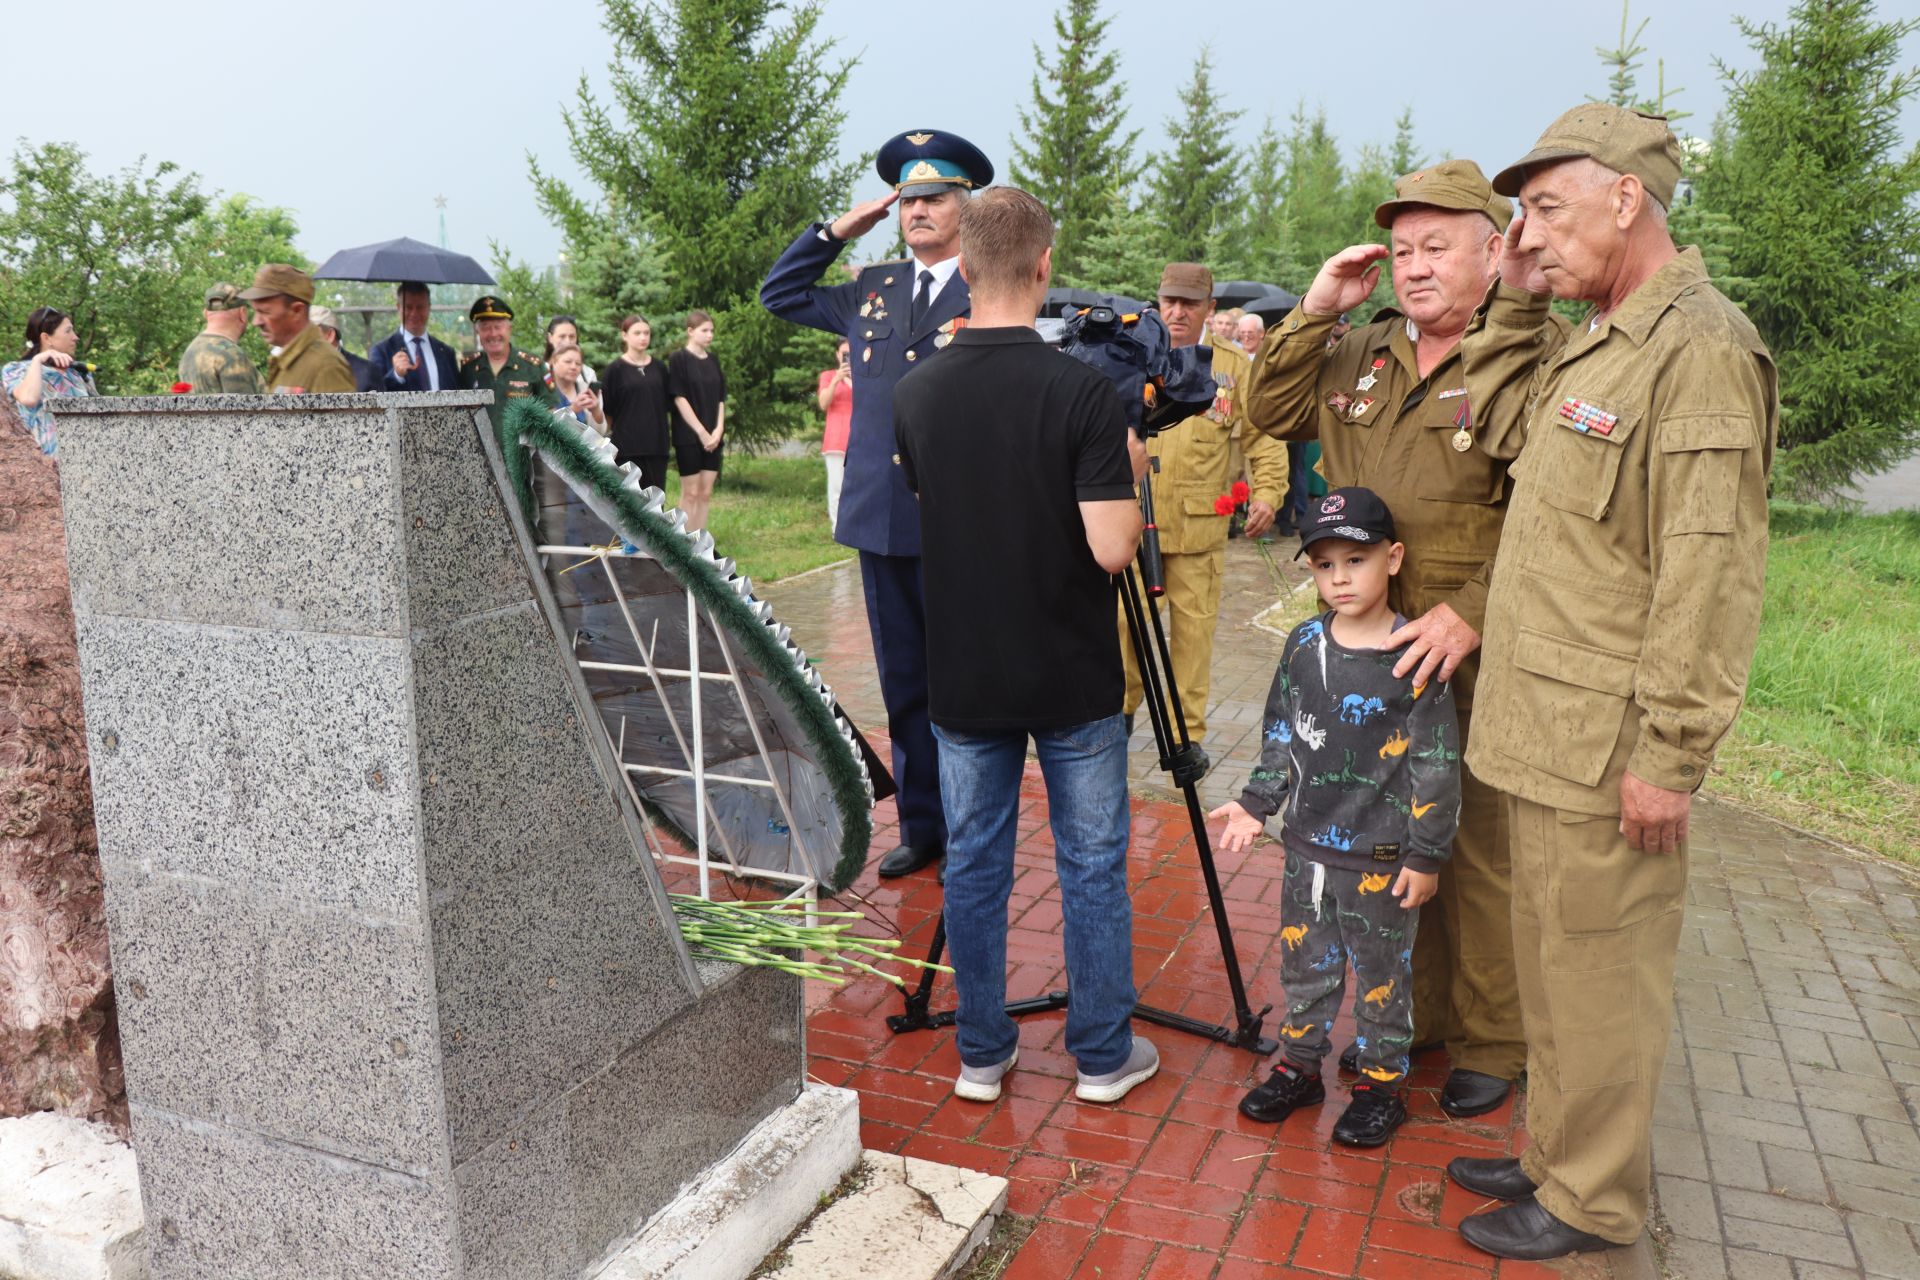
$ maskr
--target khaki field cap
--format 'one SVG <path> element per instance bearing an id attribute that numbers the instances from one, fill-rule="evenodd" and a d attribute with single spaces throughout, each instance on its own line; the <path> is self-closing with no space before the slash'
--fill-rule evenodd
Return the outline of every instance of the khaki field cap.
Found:
<path id="1" fill-rule="evenodd" d="M 1586 103 L 1567 112 L 1549 126 L 1528 154 L 1493 177 L 1492 188 L 1503 195 L 1518 196 L 1531 165 L 1588 156 L 1616 172 L 1637 176 L 1650 196 L 1669 207 L 1681 173 L 1681 147 L 1665 118 L 1606 103 Z"/>
<path id="2" fill-rule="evenodd" d="M 338 333 L 340 326 L 334 314 L 330 308 L 323 305 L 311 307 L 309 315 L 310 322 L 315 325 L 333 329 Z"/>
<path id="3" fill-rule="evenodd" d="M 1478 165 L 1471 160 L 1451 159 L 1403 176 L 1395 182 L 1395 197 L 1376 206 L 1373 219 L 1382 229 L 1390 229 L 1395 215 L 1410 207 L 1428 206 L 1442 209 L 1485 213 L 1504 234 L 1512 218 L 1512 205 L 1505 197 L 1496 194 Z"/>
<path id="4" fill-rule="evenodd" d="M 1191 263 L 1170 263 L 1165 267 L 1158 288 L 1158 295 L 1193 300 L 1212 300 L 1214 281 L 1211 271 L 1203 265 Z"/>
<path id="5" fill-rule="evenodd" d="M 252 286 L 238 296 L 248 301 L 256 301 L 263 298 L 282 295 L 311 304 L 315 295 L 312 277 L 289 264 L 271 263 L 261 267 L 257 272 Z"/>
<path id="6" fill-rule="evenodd" d="M 246 306 L 239 289 L 234 285 L 222 282 L 209 287 L 205 295 L 204 310 L 208 312 L 218 312 L 242 309 Z"/>

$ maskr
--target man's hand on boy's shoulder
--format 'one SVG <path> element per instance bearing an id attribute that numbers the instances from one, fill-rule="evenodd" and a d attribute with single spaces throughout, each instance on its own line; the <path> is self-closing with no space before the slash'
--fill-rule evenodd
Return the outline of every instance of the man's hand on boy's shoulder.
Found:
<path id="1" fill-rule="evenodd" d="M 1441 603 L 1394 631 L 1385 641 L 1383 647 L 1390 649 L 1406 645 L 1407 651 L 1394 666 L 1393 675 L 1401 679 L 1412 673 L 1415 687 L 1424 686 L 1432 679 L 1437 667 L 1439 680 L 1449 680 L 1462 661 L 1480 646 L 1481 635 L 1447 604 Z"/>

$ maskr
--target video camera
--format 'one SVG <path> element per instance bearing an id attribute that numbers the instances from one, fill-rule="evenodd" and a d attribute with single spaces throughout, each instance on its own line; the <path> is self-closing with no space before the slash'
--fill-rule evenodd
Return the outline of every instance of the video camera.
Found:
<path id="1" fill-rule="evenodd" d="M 1173 348 L 1163 319 L 1151 304 L 1135 312 L 1122 312 L 1112 305 L 1099 304 L 1078 311 L 1067 318 L 1061 335 L 1062 350 L 1106 376 L 1118 390 L 1130 425 L 1144 438 L 1209 408 L 1216 395 L 1209 352 L 1200 346 Z"/>

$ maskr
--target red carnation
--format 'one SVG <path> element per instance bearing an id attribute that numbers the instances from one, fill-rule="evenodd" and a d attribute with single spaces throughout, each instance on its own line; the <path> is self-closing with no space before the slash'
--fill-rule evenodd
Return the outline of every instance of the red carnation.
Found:
<path id="1" fill-rule="evenodd" d="M 171 391 L 175 395 L 192 393 L 193 385 L 189 382 L 179 381 L 172 384 Z"/>
<path id="2" fill-rule="evenodd" d="M 1217 515 L 1226 516 L 1233 515 L 1238 505 L 1230 495 L 1223 494 L 1215 499 L 1214 510 Z"/>
<path id="3" fill-rule="evenodd" d="M 1231 487 L 1230 494 L 1236 505 L 1247 502 L 1251 493 L 1246 482 L 1242 481 L 1235 481 Z"/>

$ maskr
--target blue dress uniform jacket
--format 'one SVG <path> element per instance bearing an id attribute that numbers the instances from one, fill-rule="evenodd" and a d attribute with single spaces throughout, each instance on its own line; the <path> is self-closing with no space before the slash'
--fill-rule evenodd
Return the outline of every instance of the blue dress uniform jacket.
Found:
<path id="1" fill-rule="evenodd" d="M 920 553 L 918 505 L 894 461 L 893 390 L 901 377 L 947 344 L 956 320 L 970 312 L 969 289 L 957 272 L 951 276 L 917 327 L 910 325 L 910 313 L 918 266 L 911 258 L 867 266 L 855 282 L 824 286 L 816 283 L 845 246 L 817 224 L 804 231 L 773 266 L 760 291 L 766 310 L 784 319 L 845 337 L 849 341 L 853 386 L 853 405 L 836 539 L 844 545 L 884 555 L 917 557 Z"/>

